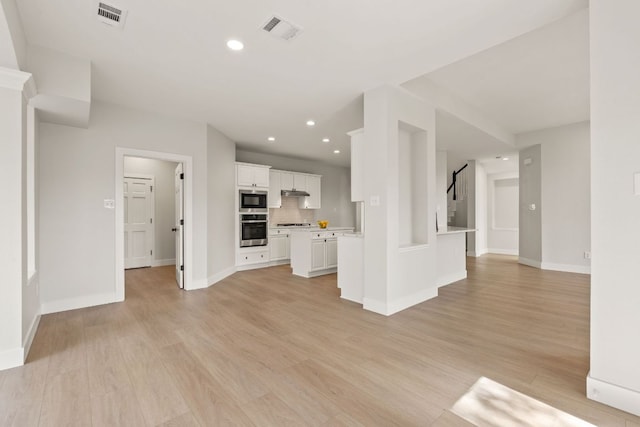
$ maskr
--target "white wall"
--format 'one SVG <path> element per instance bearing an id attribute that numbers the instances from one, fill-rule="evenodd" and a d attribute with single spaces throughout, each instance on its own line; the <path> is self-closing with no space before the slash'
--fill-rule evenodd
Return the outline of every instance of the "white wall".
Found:
<path id="1" fill-rule="evenodd" d="M 540 162 L 535 165 L 524 167 L 524 170 L 540 171 L 540 193 L 540 205 L 538 209 L 540 216 L 540 259 L 542 269 L 547 269 L 585 273 L 590 273 L 590 260 L 584 258 L 584 251 L 590 251 L 590 149 L 589 122 L 574 124 L 518 135 L 518 145 L 536 145 L 540 147 Z M 521 246 L 531 246 L 531 240 L 521 241 Z M 533 214 L 524 210 L 524 214 L 528 217 Z M 521 164 L 525 156 L 523 151 L 521 155 Z M 522 174 L 519 182 L 524 186 Z M 532 203 L 521 199 L 521 203 Z"/>
<path id="2" fill-rule="evenodd" d="M 236 150 L 236 161 L 258 164 L 268 165 L 275 169 L 322 175 L 321 182 L 322 191 L 321 196 L 321 209 L 315 210 L 315 218 L 328 220 L 330 224 L 337 226 L 355 227 L 355 204 L 351 202 L 350 185 L 350 169 L 318 162 L 240 150 Z"/>
<path id="3" fill-rule="evenodd" d="M 475 233 L 466 233 L 468 239 L 474 238 L 475 252 L 475 256 L 480 256 L 487 253 L 488 242 L 487 241 L 487 175 L 483 165 L 479 162 L 475 162 L 475 189 L 470 188 L 470 191 L 475 191 Z"/>
<path id="4" fill-rule="evenodd" d="M 591 318 L 591 369 L 587 383 L 587 394 L 591 398 L 633 413 L 640 416 L 640 341 L 637 336 L 640 323 L 640 294 L 638 263 L 640 259 L 640 195 L 634 194 L 634 174 L 640 173 L 640 80 L 637 75 L 640 64 L 637 42 L 640 38 L 640 28 L 637 21 L 640 14 L 640 3 L 636 0 L 590 0 L 591 72 L 591 229 L 592 235 Z"/>
<path id="5" fill-rule="evenodd" d="M 519 187 L 518 172 L 511 173 L 501 173 L 491 174 L 487 176 L 487 244 L 489 253 L 501 254 L 518 255 Z"/>
<path id="6" fill-rule="evenodd" d="M 542 157 L 540 144 L 522 149 L 519 155 L 519 182 L 520 186 L 519 197 L 519 262 L 525 264 L 540 268 L 542 260 L 542 231 L 541 210 L 543 210 L 541 180 L 542 168 L 541 163 Z M 535 210 L 530 210 L 529 205 L 535 205 Z M 525 161 L 530 161 L 529 165 L 524 165 Z"/>
<path id="7" fill-rule="evenodd" d="M 208 265 L 208 284 L 215 283 L 235 271 L 235 217 L 237 210 L 235 203 L 235 164 L 236 150 L 235 143 L 211 126 L 207 126 L 207 166 L 208 192 L 207 196 L 208 206 L 208 240 L 209 244 L 207 261 Z"/>
<path id="8" fill-rule="evenodd" d="M 21 295 L 24 284 L 26 268 L 23 257 L 23 205 L 22 168 L 23 164 L 22 105 L 22 96 L 21 91 L 0 87 L 0 125 L 2 141 L 0 145 L 0 195 L 4 207 L 0 210 L 0 222 L 5 225 L 0 252 L 0 262 L 2 262 L 2 279 L 0 283 L 0 324 L 4 326 L 0 327 L 0 369 L 18 365 L 16 352 L 21 346 L 21 308 L 22 304 Z"/>
<path id="9" fill-rule="evenodd" d="M 174 173 L 178 163 L 153 159 L 130 157 L 124 157 L 124 172 L 128 175 L 142 174 L 155 176 L 154 193 L 155 209 L 154 230 L 153 265 L 168 265 L 175 262 L 175 233 L 171 230 L 175 225 L 175 194 Z"/>
<path id="10" fill-rule="evenodd" d="M 193 157 L 193 269 L 194 287 L 205 286 L 207 277 L 207 164 L 206 125 L 175 119 L 94 101 L 89 129 L 85 129 L 42 123 L 40 127 L 40 271 L 41 298 L 44 311 L 56 311 L 108 302 L 115 297 L 115 211 L 103 208 L 103 200 L 115 198 L 115 147 L 122 147 L 187 155 Z"/>
<path id="11" fill-rule="evenodd" d="M 364 140 L 368 148 L 365 152 L 364 189 L 366 207 L 365 212 L 366 231 L 364 237 L 364 308 L 379 313 L 389 315 L 437 295 L 436 272 L 436 250 L 437 246 L 435 226 L 436 190 L 435 113 L 435 109 L 419 98 L 400 88 L 384 86 L 365 93 L 364 130 Z M 427 195 L 427 244 L 409 248 L 400 248 L 399 203 L 399 164 L 398 129 L 399 121 L 426 132 L 427 146 L 423 162 L 426 173 L 425 180 L 422 184 Z M 379 200 L 379 204 L 371 203 L 372 198 Z"/>
<path id="12" fill-rule="evenodd" d="M 27 41 L 22 26 L 15 0 L 0 0 L 0 66 L 16 69 L 24 70 L 27 60 Z"/>

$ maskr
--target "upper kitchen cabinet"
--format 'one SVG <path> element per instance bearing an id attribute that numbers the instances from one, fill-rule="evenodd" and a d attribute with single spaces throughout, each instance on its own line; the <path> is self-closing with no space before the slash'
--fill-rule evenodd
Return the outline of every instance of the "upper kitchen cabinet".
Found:
<path id="1" fill-rule="evenodd" d="M 254 187 L 269 188 L 269 170 L 270 166 L 258 165 L 243 163 L 236 163 L 237 171 L 237 186 L 242 187 Z"/>
<path id="2" fill-rule="evenodd" d="M 281 183 L 283 172 L 273 170 L 269 170 L 269 183 L 268 204 L 268 208 L 280 208 L 282 204 L 281 188 Z"/>
<path id="3" fill-rule="evenodd" d="M 317 175 L 305 175 L 305 186 L 304 190 L 308 192 L 309 196 L 299 198 L 299 208 L 308 209 L 321 209 L 321 176 Z"/>

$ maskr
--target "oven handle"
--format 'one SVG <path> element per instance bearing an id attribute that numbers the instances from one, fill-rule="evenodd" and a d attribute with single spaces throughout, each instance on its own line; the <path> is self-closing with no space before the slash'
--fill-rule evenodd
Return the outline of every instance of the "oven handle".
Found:
<path id="1" fill-rule="evenodd" d="M 267 223 L 267 221 L 261 220 L 241 220 L 240 222 L 244 224 L 245 223 Z"/>

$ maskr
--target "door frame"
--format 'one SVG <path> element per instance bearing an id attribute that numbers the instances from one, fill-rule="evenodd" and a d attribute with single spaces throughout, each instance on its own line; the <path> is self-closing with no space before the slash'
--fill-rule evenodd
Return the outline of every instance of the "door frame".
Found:
<path id="1" fill-rule="evenodd" d="M 155 229 L 156 223 L 153 222 L 156 221 L 155 214 L 155 192 L 150 191 L 150 201 L 148 201 L 148 213 L 151 219 L 150 235 L 148 243 L 151 250 L 155 251 Z M 137 173 L 124 173 L 122 178 L 140 179 L 145 180 L 149 180 L 151 188 L 155 187 L 155 176 L 153 175 Z M 153 267 L 156 255 L 154 252 L 149 259 L 149 267 Z M 124 220 L 124 213 L 123 215 L 123 222 Z M 130 156 L 124 156 L 127 157 L 132 157 Z M 126 262 L 125 267 L 126 269 Z"/>
<path id="2" fill-rule="evenodd" d="M 184 189 L 184 262 L 185 267 L 184 282 L 184 290 L 190 290 L 193 286 L 193 256 L 192 252 L 193 244 L 193 161 L 192 156 L 122 147 L 115 147 L 115 291 L 116 301 L 123 301 L 125 297 L 124 243 L 124 210 L 122 201 L 124 194 L 123 190 L 124 180 L 124 157 L 137 157 L 182 163 L 185 176 Z"/>

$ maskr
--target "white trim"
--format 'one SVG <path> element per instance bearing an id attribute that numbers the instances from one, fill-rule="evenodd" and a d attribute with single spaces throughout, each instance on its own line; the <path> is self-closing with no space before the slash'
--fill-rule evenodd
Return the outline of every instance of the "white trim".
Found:
<path id="1" fill-rule="evenodd" d="M 504 249 L 490 248 L 486 251 L 491 254 L 508 255 L 512 255 L 517 256 L 519 253 L 518 249 Z"/>
<path id="2" fill-rule="evenodd" d="M 271 266 L 269 262 L 262 262 L 260 263 L 255 263 L 251 264 L 239 265 L 235 266 L 236 271 L 242 271 L 258 269 L 270 267 Z"/>
<path id="3" fill-rule="evenodd" d="M 151 261 L 151 267 L 159 267 L 164 266 L 175 265 L 176 261 L 175 258 L 173 259 L 165 259 L 155 260 L 155 259 Z"/>
<path id="4" fill-rule="evenodd" d="M 89 307 L 117 302 L 121 301 L 118 297 L 117 293 L 108 293 L 104 294 L 98 294 L 51 301 L 42 303 L 40 311 L 42 315 Z"/>
<path id="5" fill-rule="evenodd" d="M 183 171 L 185 175 L 184 190 L 184 217 L 185 221 L 184 252 L 185 269 L 184 280 L 184 289 L 188 290 L 206 287 L 206 280 L 201 280 L 196 284 L 193 275 L 193 266 L 194 262 L 193 251 L 193 161 L 192 156 L 120 147 L 115 147 L 115 154 L 115 243 L 115 277 L 116 301 L 123 301 L 125 297 L 124 256 L 124 215 L 122 203 L 123 196 L 124 156 L 147 158 L 161 160 L 166 160 L 183 164 Z"/>
<path id="6" fill-rule="evenodd" d="M 363 299 L 363 308 L 367 310 L 375 312 L 382 315 L 389 316 L 423 302 L 438 296 L 438 290 L 437 286 L 432 288 L 426 289 L 410 295 L 385 303 L 365 297 Z"/>
<path id="7" fill-rule="evenodd" d="M 589 373 L 587 376 L 587 397 L 590 399 L 636 415 L 640 416 L 640 392 L 594 378 Z"/>
<path id="8" fill-rule="evenodd" d="M 208 287 L 206 279 L 194 279 L 190 288 L 188 289 L 185 286 L 185 290 L 196 290 L 200 289 L 204 289 Z"/>
<path id="9" fill-rule="evenodd" d="M 463 280 L 467 278 L 467 271 L 465 270 L 463 271 L 462 271 L 446 275 L 447 276 L 438 277 L 436 281 L 437 286 L 440 287 L 456 282 L 460 280 Z"/>
<path id="10" fill-rule="evenodd" d="M 467 256 L 472 257 L 479 257 L 489 252 L 488 251 L 487 249 L 481 249 L 483 250 L 475 251 L 467 251 L 466 254 Z"/>
<path id="11" fill-rule="evenodd" d="M 541 262 L 539 261 L 521 257 L 518 258 L 518 263 L 530 266 L 536 268 L 541 268 Z"/>
<path id="12" fill-rule="evenodd" d="M 28 99 L 32 96 L 32 90 L 35 89 L 35 84 L 33 81 L 32 74 L 30 73 L 4 67 L 0 67 L 0 87 L 20 91 L 26 91 L 25 97 Z M 28 82 L 32 79 L 32 83 Z"/>
<path id="13" fill-rule="evenodd" d="M 567 272 L 574 273 L 587 274 L 591 274 L 591 267 L 589 266 L 572 265 L 566 264 L 558 264 L 552 263 L 542 262 L 540 268 L 544 270 L 549 270 Z"/>
<path id="14" fill-rule="evenodd" d="M 23 340 L 23 361 L 26 361 L 29 351 L 38 328 L 41 317 L 40 313 L 35 315 L 32 322 L 26 335 Z"/>
<path id="15" fill-rule="evenodd" d="M 235 273 L 237 270 L 235 266 L 233 266 L 226 269 L 211 276 L 209 276 L 207 280 L 208 286 L 211 286 L 224 279 Z"/>
<path id="16" fill-rule="evenodd" d="M 8 369 L 24 365 L 24 351 L 23 347 L 14 348 L 6 351 L 0 352 L 0 370 Z"/>

